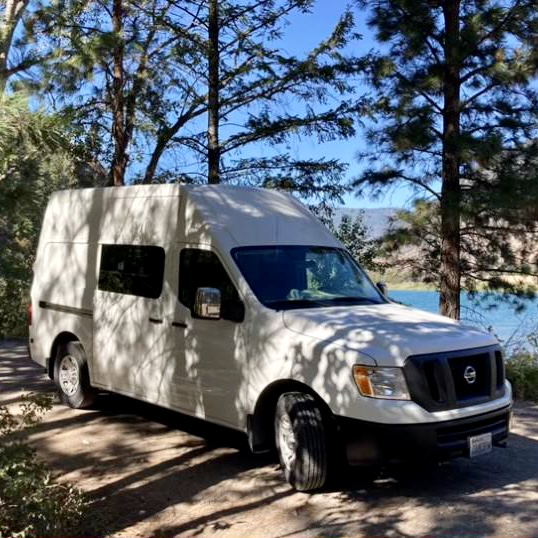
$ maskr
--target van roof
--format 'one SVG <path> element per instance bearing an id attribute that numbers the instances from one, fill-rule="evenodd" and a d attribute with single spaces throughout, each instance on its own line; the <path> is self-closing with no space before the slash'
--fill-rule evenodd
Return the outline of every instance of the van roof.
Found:
<path id="1" fill-rule="evenodd" d="M 337 242 L 324 225 L 302 204 L 289 194 L 279 191 L 260 188 L 224 185 L 199 185 L 159 184 L 58 191 L 52 196 L 49 207 L 51 223 L 47 235 L 82 240 L 90 238 L 88 233 L 68 229 L 78 227 L 82 220 L 100 228 L 90 235 L 99 238 L 99 242 L 159 242 L 174 235 L 175 240 L 211 244 L 219 243 L 224 249 L 239 246 L 280 244 L 300 244 L 338 246 Z M 183 199 L 183 211 L 177 212 L 177 203 L 159 202 L 162 198 Z M 122 199 L 130 199 L 129 204 L 116 203 Z M 70 219 L 64 216 L 66 208 L 70 208 Z M 133 226 L 125 226 L 130 221 Z"/>
<path id="2" fill-rule="evenodd" d="M 258 188 L 221 185 L 185 186 L 185 192 L 187 199 L 185 207 L 185 225 L 186 235 L 191 237 L 198 231 L 201 238 L 207 233 L 212 235 L 224 247 L 282 244 L 298 244 L 339 246 L 334 238 L 323 224 L 302 204 L 289 194 L 280 191 Z M 199 218 L 196 217 L 196 209 L 199 213 Z"/>

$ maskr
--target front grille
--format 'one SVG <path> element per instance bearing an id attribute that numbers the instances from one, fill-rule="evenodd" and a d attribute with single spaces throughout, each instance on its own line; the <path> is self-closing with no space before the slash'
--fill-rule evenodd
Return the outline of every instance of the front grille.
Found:
<path id="1" fill-rule="evenodd" d="M 412 400 L 429 411 L 438 411 L 459 408 L 478 404 L 501 397 L 504 392 L 504 367 L 502 355 L 497 345 L 483 348 L 444 353 L 412 356 L 407 359 L 404 369 Z"/>
<path id="2" fill-rule="evenodd" d="M 481 354 L 452 358 L 448 360 L 453 381 L 457 400 L 461 401 L 478 397 L 488 396 L 491 388 L 491 365 L 490 354 L 486 353 Z"/>
<path id="3" fill-rule="evenodd" d="M 497 390 L 501 390 L 503 388 L 505 379 L 505 369 L 503 357 L 501 351 L 495 351 L 496 377 L 496 386 Z"/>

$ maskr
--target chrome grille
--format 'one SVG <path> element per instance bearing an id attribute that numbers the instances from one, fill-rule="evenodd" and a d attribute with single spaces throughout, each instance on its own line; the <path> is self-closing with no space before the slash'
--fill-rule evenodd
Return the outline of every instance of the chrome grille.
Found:
<path id="1" fill-rule="evenodd" d="M 502 355 L 498 345 L 489 347 L 452 352 L 412 356 L 408 358 L 404 367 L 404 371 L 412 399 L 430 412 L 459 408 L 478 404 L 501 397 L 504 392 L 504 367 Z"/>

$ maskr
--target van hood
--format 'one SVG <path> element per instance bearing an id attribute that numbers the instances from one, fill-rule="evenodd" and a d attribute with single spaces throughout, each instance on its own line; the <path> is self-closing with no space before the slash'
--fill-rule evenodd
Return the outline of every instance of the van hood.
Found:
<path id="1" fill-rule="evenodd" d="M 403 366 L 406 358 L 413 355 L 445 352 L 476 348 L 498 344 L 497 339 L 489 333 L 442 316 L 396 304 L 387 304 L 290 310 L 283 312 L 283 323 L 289 330 L 366 355 L 380 366 Z"/>

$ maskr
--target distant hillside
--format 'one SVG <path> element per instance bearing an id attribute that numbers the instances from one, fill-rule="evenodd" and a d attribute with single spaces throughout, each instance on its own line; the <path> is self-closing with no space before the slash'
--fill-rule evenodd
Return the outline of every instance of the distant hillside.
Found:
<path id="1" fill-rule="evenodd" d="M 359 214 L 363 213 L 363 220 L 368 229 L 369 237 L 371 239 L 376 239 L 384 235 L 389 230 L 390 224 L 390 219 L 395 216 L 398 210 L 397 208 L 379 208 L 371 209 L 349 208 L 339 208 L 335 210 L 333 221 L 336 226 L 338 226 L 341 220 L 343 215 L 350 215 L 353 219 Z"/>

